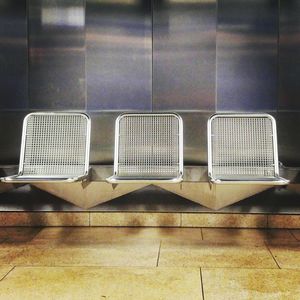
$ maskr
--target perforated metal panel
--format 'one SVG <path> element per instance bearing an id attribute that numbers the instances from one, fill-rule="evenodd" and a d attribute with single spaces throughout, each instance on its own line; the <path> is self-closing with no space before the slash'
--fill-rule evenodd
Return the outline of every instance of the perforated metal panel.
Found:
<path id="1" fill-rule="evenodd" d="M 277 140 L 276 135 L 276 126 L 275 121 L 270 115 L 216 115 L 211 118 L 209 122 L 209 134 L 208 138 L 209 142 L 209 172 L 211 177 L 215 179 L 232 179 L 241 180 L 245 179 L 254 180 L 258 180 L 266 178 L 275 178 L 278 174 Z"/>
<path id="2" fill-rule="evenodd" d="M 182 121 L 180 117 L 174 114 L 125 114 L 118 118 L 116 125 L 115 175 L 120 177 L 135 178 L 175 178 L 181 176 L 183 167 L 182 142 Z"/>
<path id="3" fill-rule="evenodd" d="M 27 116 L 24 121 L 19 174 L 20 172 L 22 176 L 33 177 L 70 177 L 83 175 L 88 171 L 89 145 L 90 121 L 86 115 L 77 113 L 34 113 Z"/>

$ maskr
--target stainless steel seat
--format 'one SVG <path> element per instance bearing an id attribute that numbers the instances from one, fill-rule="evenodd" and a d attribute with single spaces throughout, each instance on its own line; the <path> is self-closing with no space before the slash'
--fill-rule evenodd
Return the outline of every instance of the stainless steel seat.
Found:
<path id="1" fill-rule="evenodd" d="M 215 114 L 208 120 L 208 174 L 211 182 L 216 183 L 256 183 L 272 185 L 286 185 L 289 181 L 279 176 L 279 167 L 277 145 L 276 121 L 273 117 L 267 114 Z"/>
<path id="2" fill-rule="evenodd" d="M 90 135 L 90 118 L 85 114 L 80 113 L 50 112 L 44 113 L 32 113 L 26 116 L 23 123 L 22 141 L 20 158 L 19 171 L 17 175 L 5 177 L 1 179 L 3 182 L 10 183 L 15 182 L 19 183 L 44 182 L 73 182 L 83 180 L 88 175 L 89 163 Z"/>
<path id="3" fill-rule="evenodd" d="M 131 114 L 123 114 L 116 119 L 115 134 L 114 175 L 106 179 L 110 183 L 133 182 L 169 182 L 176 183 L 182 181 L 183 171 L 183 134 L 182 121 L 181 117 L 176 114 L 170 113 L 161 114 L 155 113 L 150 113 L 138 114 L 135 113 Z"/>

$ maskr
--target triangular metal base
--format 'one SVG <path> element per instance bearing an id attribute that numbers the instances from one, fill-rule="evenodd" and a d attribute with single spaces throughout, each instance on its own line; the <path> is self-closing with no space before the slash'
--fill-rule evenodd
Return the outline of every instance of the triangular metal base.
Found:
<path id="1" fill-rule="evenodd" d="M 74 183 L 36 183 L 32 185 L 40 189 L 65 200 L 74 204 L 82 208 L 87 209 L 102 203 L 140 189 L 145 187 L 149 184 L 136 183 L 132 184 L 123 184 L 113 185 L 106 182 L 87 182 L 89 183 L 81 182 Z"/>
<path id="2" fill-rule="evenodd" d="M 184 183 L 174 185 L 170 184 L 156 184 L 156 186 L 195 202 L 212 209 L 217 210 L 264 191 L 273 187 L 273 186 L 264 185 L 236 184 L 212 184 L 205 182 L 182 182 Z"/>

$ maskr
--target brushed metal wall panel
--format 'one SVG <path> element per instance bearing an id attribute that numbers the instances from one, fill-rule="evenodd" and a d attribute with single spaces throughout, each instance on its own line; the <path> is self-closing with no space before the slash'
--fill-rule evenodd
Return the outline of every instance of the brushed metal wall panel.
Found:
<path id="1" fill-rule="evenodd" d="M 153 0 L 153 110 L 215 110 L 216 45 L 216 1 L 200 0 L 186 1 L 182 0 Z"/>
<path id="2" fill-rule="evenodd" d="M 2 0 L 0 3 L 0 92 L 1 98 L 0 105 L 0 109 L 23 109 L 27 107 L 28 103 L 28 54 L 27 31 L 26 6 L 26 1 L 22 0 Z"/>
<path id="3" fill-rule="evenodd" d="M 278 147 L 279 159 L 285 166 L 294 167 L 300 167 L 300 129 L 300 117 L 299 112 L 294 111 L 284 112 L 281 111 L 276 114 L 278 139 Z"/>
<path id="4" fill-rule="evenodd" d="M 280 26 L 279 49 L 279 110 L 300 110 L 300 86 L 299 82 L 300 74 L 300 37 L 299 39 L 300 31 L 300 0 L 282 0 L 280 3 Z"/>
<path id="5" fill-rule="evenodd" d="M 122 0 L 116 1 L 110 0 L 104 1 L 86 0 L 86 65 L 87 87 L 87 106 L 89 110 L 151 110 L 152 104 L 152 60 L 151 5 L 150 0 Z"/>
<path id="6" fill-rule="evenodd" d="M 24 111 L 0 111 L 0 134 L 1 138 L 0 151 L 0 165 L 8 165 L 10 164 L 15 165 L 19 163 L 20 152 L 22 131 L 23 119 L 27 113 Z"/>
<path id="7" fill-rule="evenodd" d="M 217 111 L 257 111 L 276 110 L 278 99 L 278 50 L 278 0 L 218 0 L 218 7 L 217 51 Z"/>
<path id="8" fill-rule="evenodd" d="M 29 62 L 30 66 L 29 73 L 30 107 L 34 109 L 52 109 L 56 110 L 65 109 L 85 109 L 85 38 L 84 34 L 85 22 L 84 0 L 28 0 L 29 34 L 29 43 L 30 51 Z"/>
<path id="9" fill-rule="evenodd" d="M 213 112 L 179 112 L 179 113 L 183 119 L 184 141 L 184 161 L 185 165 L 207 165 L 207 121 Z M 106 165 L 113 164 L 114 152 L 114 142 L 115 120 L 121 112 L 94 112 L 89 113 L 91 117 L 92 124 L 91 135 L 91 142 L 90 163 L 95 164 Z"/>
<path id="10" fill-rule="evenodd" d="M 115 120 L 119 116 L 120 112 L 89 112 L 91 119 L 91 135 L 90 158 L 90 163 L 93 164 L 112 165 L 114 161 L 114 154 Z"/>
<path id="11" fill-rule="evenodd" d="M 184 165 L 202 165 L 207 166 L 207 122 L 209 118 L 214 112 L 213 111 L 209 112 L 179 112 L 183 120 L 184 140 Z"/>

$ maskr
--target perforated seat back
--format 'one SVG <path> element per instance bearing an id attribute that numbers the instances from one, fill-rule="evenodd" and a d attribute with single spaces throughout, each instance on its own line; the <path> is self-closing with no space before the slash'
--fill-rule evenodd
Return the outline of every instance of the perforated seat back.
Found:
<path id="1" fill-rule="evenodd" d="M 90 120 L 87 115 L 78 113 L 32 113 L 27 116 L 24 121 L 23 128 L 22 145 L 19 172 L 24 176 L 42 177 L 61 176 L 78 176 L 83 175 L 88 171 L 89 163 L 90 133 Z"/>
<path id="2" fill-rule="evenodd" d="M 118 118 L 116 122 L 115 159 L 114 172 L 116 176 L 134 178 L 156 178 L 165 177 L 176 178 L 182 174 L 183 167 L 182 122 L 181 118 L 175 114 L 124 114 Z"/>
<path id="3" fill-rule="evenodd" d="M 211 177 L 215 179 L 246 179 L 255 180 L 274 177 L 278 176 L 278 159 L 277 148 L 276 125 L 274 118 L 267 114 L 243 115 L 227 115 L 214 115 L 210 120 L 208 126 L 209 160 L 209 172 Z"/>

